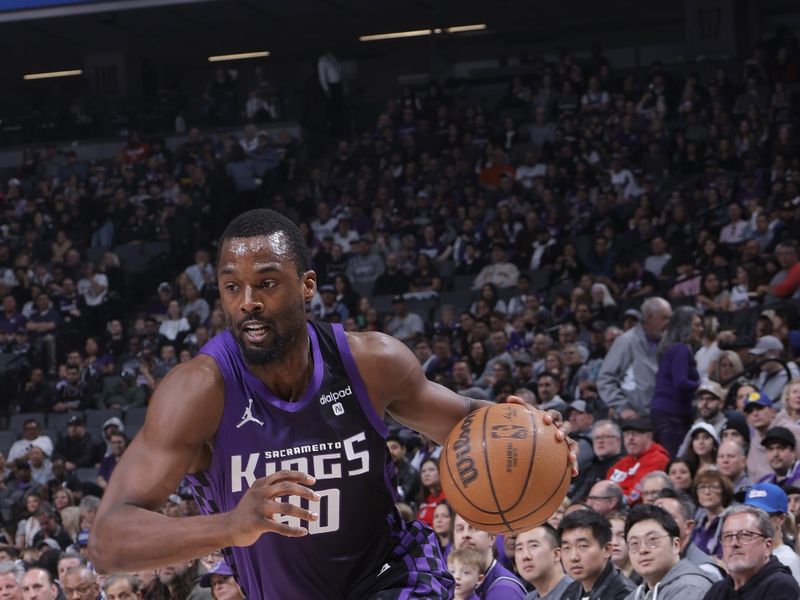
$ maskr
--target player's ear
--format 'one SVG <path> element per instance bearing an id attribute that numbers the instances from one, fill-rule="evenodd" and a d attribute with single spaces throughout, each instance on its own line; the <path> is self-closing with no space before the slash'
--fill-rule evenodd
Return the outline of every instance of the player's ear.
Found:
<path id="1" fill-rule="evenodd" d="M 312 269 L 303 273 L 301 277 L 303 288 L 304 301 L 311 301 L 316 293 L 317 287 L 316 274 Z"/>

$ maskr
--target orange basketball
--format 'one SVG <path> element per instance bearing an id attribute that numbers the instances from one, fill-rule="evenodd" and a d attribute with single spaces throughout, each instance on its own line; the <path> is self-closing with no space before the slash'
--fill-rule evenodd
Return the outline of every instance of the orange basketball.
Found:
<path id="1" fill-rule="evenodd" d="M 568 443 L 556 441 L 556 425 L 544 425 L 542 418 L 544 413 L 517 404 L 497 404 L 474 411 L 462 420 L 449 435 L 441 455 L 439 466 L 442 487 L 448 502 L 457 513 L 476 528 L 493 533 L 508 533 L 528 530 L 546 521 L 557 509 L 565 497 L 571 478 Z"/>

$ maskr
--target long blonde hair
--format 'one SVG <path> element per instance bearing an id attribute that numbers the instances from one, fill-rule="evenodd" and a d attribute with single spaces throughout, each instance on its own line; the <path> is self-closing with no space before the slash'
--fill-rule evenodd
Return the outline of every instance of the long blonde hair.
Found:
<path id="1" fill-rule="evenodd" d="M 788 401 L 790 392 L 792 387 L 800 384 L 800 378 L 796 378 L 788 382 L 784 387 L 781 397 L 782 406 L 787 414 L 796 422 L 800 421 L 800 409 L 794 409 L 790 407 Z"/>

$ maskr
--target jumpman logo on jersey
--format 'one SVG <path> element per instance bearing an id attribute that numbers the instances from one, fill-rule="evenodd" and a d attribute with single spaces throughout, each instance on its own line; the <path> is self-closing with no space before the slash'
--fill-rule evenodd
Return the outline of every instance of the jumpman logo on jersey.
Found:
<path id="1" fill-rule="evenodd" d="M 253 399 L 250 397 L 248 406 L 245 410 L 241 421 L 236 427 L 237 429 L 249 422 L 253 422 L 263 427 L 265 423 L 252 415 L 252 409 Z"/>

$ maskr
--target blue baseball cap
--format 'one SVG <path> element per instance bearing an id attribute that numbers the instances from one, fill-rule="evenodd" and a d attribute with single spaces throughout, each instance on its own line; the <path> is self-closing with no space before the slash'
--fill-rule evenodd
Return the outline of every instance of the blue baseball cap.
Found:
<path id="1" fill-rule="evenodd" d="M 213 575 L 228 576 L 232 576 L 233 574 L 232 570 L 225 560 L 222 560 L 217 563 L 205 574 L 200 578 L 200 586 L 206 588 L 211 587 L 211 578 Z"/>
<path id="2" fill-rule="evenodd" d="M 769 483 L 760 483 L 752 486 L 747 492 L 744 503 L 751 506 L 761 509 L 768 513 L 787 513 L 788 509 L 788 498 L 786 493 L 779 486 Z"/>
<path id="3" fill-rule="evenodd" d="M 762 391 L 752 392 L 746 397 L 743 410 L 747 412 L 750 407 L 757 406 L 770 407 L 774 404 L 767 394 Z"/>

